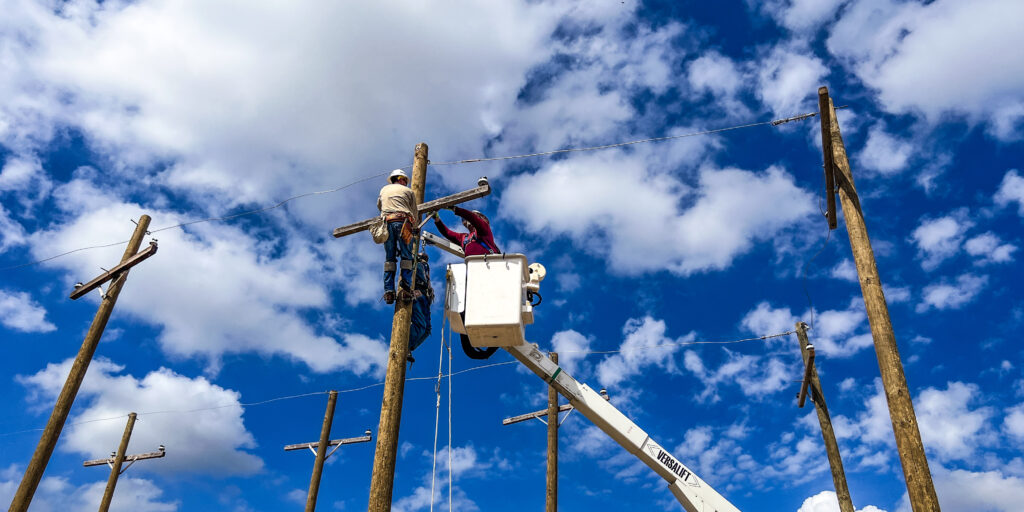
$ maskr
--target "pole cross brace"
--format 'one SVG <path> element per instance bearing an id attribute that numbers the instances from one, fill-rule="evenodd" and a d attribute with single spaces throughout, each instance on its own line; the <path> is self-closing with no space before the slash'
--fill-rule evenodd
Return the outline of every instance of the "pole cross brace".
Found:
<path id="1" fill-rule="evenodd" d="M 478 180 L 478 187 L 447 196 L 432 200 L 418 205 L 418 211 L 421 215 L 425 215 L 458 204 L 489 195 L 491 193 L 491 189 L 486 178 L 483 177 Z M 332 232 L 333 238 L 339 238 L 369 229 L 370 225 L 380 217 L 377 216 L 355 223 L 337 228 Z"/>
<path id="2" fill-rule="evenodd" d="M 157 242 L 153 239 L 147 248 L 140 251 L 133 256 L 85 284 L 78 283 L 70 295 L 71 300 L 75 300 L 83 296 L 94 289 L 98 288 L 104 283 L 118 279 L 122 274 L 151 256 L 157 252 Z M 106 299 L 106 293 L 101 289 L 101 295 Z"/>
<path id="3" fill-rule="evenodd" d="M 334 447 L 329 453 L 325 455 L 325 459 L 334 454 L 340 446 L 350 444 L 368 442 L 372 440 L 372 436 L 371 431 L 367 430 L 363 436 L 358 437 L 332 440 L 329 441 L 328 446 Z M 319 442 L 311 442 L 309 443 L 303 443 L 288 445 L 284 447 L 284 451 L 290 451 L 308 449 L 316 456 Z"/>
<path id="4" fill-rule="evenodd" d="M 127 466 L 122 469 L 120 473 L 122 474 L 137 461 L 156 458 L 163 458 L 167 454 L 163 448 L 155 452 L 151 452 L 139 454 L 126 455 L 123 460 L 129 463 Z M 87 467 L 103 465 L 109 465 L 112 469 L 115 458 L 110 456 L 109 458 L 89 460 L 83 462 L 83 466 Z"/>

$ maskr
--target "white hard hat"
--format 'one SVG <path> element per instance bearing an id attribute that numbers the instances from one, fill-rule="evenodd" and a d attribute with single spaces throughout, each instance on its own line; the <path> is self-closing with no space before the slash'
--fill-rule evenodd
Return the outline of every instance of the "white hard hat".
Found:
<path id="1" fill-rule="evenodd" d="M 401 169 L 394 169 L 390 174 L 388 180 L 392 184 L 396 178 L 401 177 L 408 178 L 407 174 Z"/>

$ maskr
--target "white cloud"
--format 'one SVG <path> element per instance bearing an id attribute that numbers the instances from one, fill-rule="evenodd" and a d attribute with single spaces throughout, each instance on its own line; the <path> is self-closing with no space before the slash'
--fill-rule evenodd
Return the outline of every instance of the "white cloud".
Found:
<path id="1" fill-rule="evenodd" d="M 823 491 L 806 499 L 796 512 L 839 512 L 840 510 L 838 499 L 834 491 Z M 863 508 L 858 508 L 856 512 L 886 512 L 872 505 L 868 505 Z"/>
<path id="2" fill-rule="evenodd" d="M 945 260 L 955 255 L 960 249 L 965 233 L 973 224 L 966 216 L 966 210 L 959 210 L 949 215 L 932 219 L 922 219 L 921 224 L 911 233 L 911 239 L 917 246 L 922 268 L 928 271 L 934 270 Z"/>
<path id="3" fill-rule="evenodd" d="M 757 72 L 757 96 L 773 113 L 776 118 L 787 117 L 816 109 L 816 94 L 818 87 L 822 85 L 824 77 L 828 75 L 828 70 L 818 58 L 814 57 L 812 52 L 797 46 L 779 46 L 774 48 L 765 56 L 758 61 L 759 68 Z"/>
<path id="4" fill-rule="evenodd" d="M 905 169 L 914 150 L 911 143 L 898 139 L 886 132 L 885 128 L 880 124 L 876 124 L 869 131 L 867 140 L 863 149 L 858 155 L 858 161 L 864 168 L 875 171 L 884 175 L 890 175 L 898 173 Z"/>
<path id="5" fill-rule="evenodd" d="M 795 326 L 797 319 L 791 312 L 789 308 L 773 308 L 769 302 L 763 301 L 745 315 L 741 322 L 741 326 L 749 332 L 764 335 L 784 332 L 792 330 Z"/>
<path id="6" fill-rule="evenodd" d="M 267 241 L 243 232 L 240 228 L 222 224 L 196 224 L 186 232 L 178 229 L 159 232 L 160 251 L 130 272 L 118 309 L 161 329 L 157 339 L 166 353 L 178 356 L 207 358 L 209 371 L 217 371 L 223 354 L 248 352 L 284 356 L 309 366 L 314 371 L 346 370 L 357 375 L 381 375 L 387 351 L 383 341 L 355 333 L 335 333 L 339 341 L 321 332 L 327 327 L 314 325 L 302 313 L 329 305 L 328 285 L 342 279 L 350 262 L 348 258 L 327 258 L 312 242 L 296 237 Z M 122 203 L 84 179 L 76 179 L 54 191 L 68 209 L 77 213 L 68 224 L 56 225 L 49 230 L 33 233 L 31 240 L 33 254 L 41 257 L 103 241 L 123 239 L 130 220 L 144 210 L 140 206 Z M 68 285 L 118 261 L 124 247 L 78 253 L 76 258 L 62 258 L 46 264 L 66 271 Z M 149 209 L 154 219 L 152 229 L 185 220 L 175 214 Z"/>
<path id="7" fill-rule="evenodd" d="M 721 400 L 718 390 L 720 385 L 736 383 L 745 396 L 761 399 L 785 388 L 789 379 L 787 375 L 791 370 L 778 358 L 736 353 L 723 348 L 727 359 L 716 369 L 708 368 L 701 356 L 691 349 L 684 352 L 684 367 L 701 381 L 705 388 L 696 396 L 697 400 L 715 402 Z"/>
<path id="8" fill-rule="evenodd" d="M 90 512 L 95 510 L 105 490 L 106 479 L 79 486 L 72 485 L 64 476 L 43 477 L 32 500 L 31 508 L 32 512 Z M 173 512 L 179 510 L 179 503 L 160 501 L 163 491 L 153 482 L 146 479 L 123 476 L 118 479 L 115 497 L 109 510 L 116 512 Z M 0 472 L 0 501 L 7 502 L 11 501 L 20 481 L 21 471 L 13 465 Z"/>
<path id="9" fill-rule="evenodd" d="M 955 283 L 943 282 L 926 286 L 922 293 L 922 301 L 914 308 L 919 314 L 933 308 L 937 310 L 958 309 L 973 300 L 988 283 L 988 276 L 979 276 L 968 273 L 958 277 Z"/>
<path id="10" fill-rule="evenodd" d="M 745 70 L 741 69 L 733 60 L 715 51 L 709 51 L 689 63 L 687 67 L 687 79 L 690 86 L 696 94 L 701 95 L 711 93 L 729 115 L 734 117 L 749 115 L 749 110 L 738 97 L 749 79 Z"/>
<path id="11" fill-rule="evenodd" d="M 1019 441 L 1024 441 L 1024 404 L 1019 404 L 1007 409 L 1003 424 L 1003 430 L 1008 434 Z"/>
<path id="12" fill-rule="evenodd" d="M 673 355 L 678 352 L 682 343 L 691 341 L 696 337 L 693 332 L 676 339 L 665 337 L 666 325 L 664 321 L 648 317 L 642 319 L 628 319 L 622 331 L 625 338 L 619 348 L 620 352 L 606 358 L 599 363 L 596 370 L 597 378 L 601 385 L 608 387 L 615 386 L 632 377 L 639 374 L 646 368 L 652 366 L 668 372 L 677 371 Z"/>
<path id="13" fill-rule="evenodd" d="M 308 490 L 298 489 L 294 489 L 285 494 L 285 499 L 294 503 L 303 505 L 307 502 L 308 494 Z"/>
<path id="14" fill-rule="evenodd" d="M 999 470 L 977 472 L 963 469 L 950 469 L 936 466 L 932 471 L 937 494 L 942 510 L 953 512 L 962 511 L 1015 512 L 1020 510 L 1020 505 L 1024 500 L 1024 480 L 1018 476 L 1010 476 Z M 903 505 L 899 512 L 910 511 L 909 503 L 904 493 Z"/>
<path id="15" fill-rule="evenodd" d="M 892 286 L 892 287 L 883 285 L 884 296 L 889 304 L 899 303 L 908 301 L 911 297 L 911 292 L 909 287 Z"/>
<path id="16" fill-rule="evenodd" d="M 969 407 L 981 398 L 980 390 L 977 385 L 958 382 L 949 382 L 945 390 L 927 388 L 918 395 L 914 403 L 923 443 L 941 461 L 958 460 L 971 461 L 979 447 L 992 444 L 996 439 L 988 424 L 994 413 L 991 407 Z"/>
<path id="17" fill-rule="evenodd" d="M 995 204 L 1005 207 L 1011 203 L 1016 202 L 1018 206 L 1018 214 L 1024 217 L 1024 177 L 1020 176 L 1017 170 L 1013 169 L 1008 171 L 1004 176 L 994 197 Z"/>
<path id="18" fill-rule="evenodd" d="M 914 397 L 914 405 L 922 440 L 930 458 L 941 462 L 960 461 L 969 462 L 977 460 L 982 449 L 995 445 L 999 441 L 991 424 L 995 411 L 991 407 L 976 405 L 982 398 L 979 387 L 974 384 L 959 382 L 949 382 L 945 389 L 927 388 Z M 889 410 L 880 379 L 876 378 L 874 382 L 875 391 L 864 400 L 864 409 L 858 412 L 855 420 L 839 414 L 834 416 L 833 421 L 837 438 L 856 443 L 850 453 L 850 462 L 858 462 L 860 466 L 886 467 L 888 459 L 896 455 L 886 447 L 894 447 L 894 440 Z"/>
<path id="19" fill-rule="evenodd" d="M 771 0 L 760 4 L 762 9 L 770 15 L 782 26 L 796 33 L 804 33 L 816 30 L 824 23 L 832 18 L 836 11 L 847 0 Z"/>
<path id="20" fill-rule="evenodd" d="M 1004 263 L 1013 261 L 1013 253 L 1019 248 L 1014 245 L 1009 243 L 1003 243 L 999 237 L 991 232 L 987 232 L 969 239 L 964 244 L 964 248 L 966 252 L 975 258 L 975 264 L 979 265 L 983 265 L 991 263 Z"/>
<path id="21" fill-rule="evenodd" d="M 696 190 L 680 182 L 648 147 L 628 154 L 619 151 L 585 155 L 552 163 L 536 173 L 517 175 L 506 186 L 501 206 L 503 214 L 521 223 L 527 231 L 551 235 L 568 234 L 585 252 L 608 256 L 609 271 L 627 275 L 666 269 L 678 275 L 727 268 L 736 257 L 747 251 L 758 241 L 769 239 L 805 218 L 813 208 L 810 194 L 796 186 L 791 175 L 776 167 L 757 173 L 736 169 L 701 169 Z M 588 169 L 584 180 L 579 173 L 581 168 Z M 656 230 L 650 222 L 659 218 Z"/>
<path id="22" fill-rule="evenodd" d="M 56 326 L 46 320 L 46 311 L 44 307 L 33 300 L 28 293 L 0 289 L 0 323 L 8 328 L 19 331 L 33 333 L 50 332 L 56 330 Z"/>
<path id="23" fill-rule="evenodd" d="M 421 484 L 413 490 L 411 494 L 395 500 L 392 509 L 397 512 L 411 512 L 430 508 L 432 502 L 444 502 L 447 506 L 449 459 L 449 448 L 451 452 L 451 464 L 452 480 L 456 482 L 488 475 L 492 476 L 507 466 L 507 462 L 494 456 L 490 459 L 483 459 L 472 445 L 452 448 L 446 446 L 437 451 L 437 477 L 433 495 L 431 495 L 431 476 L 429 471 L 421 477 Z M 466 495 L 464 491 L 456 485 L 452 485 L 453 510 L 480 511 L 476 503 Z M 423 458 L 431 457 L 433 453 L 423 452 Z"/>
<path id="24" fill-rule="evenodd" d="M 839 58 L 868 86 L 878 91 L 880 101 L 887 110 L 894 113 L 917 112 L 936 122 L 946 113 L 964 116 L 969 122 L 985 121 L 994 135 L 1007 140 L 1019 136 L 1019 122 L 1024 114 L 1024 64 L 1018 59 L 1005 62 L 999 59 L 978 58 L 979 55 L 999 55 L 1006 49 L 1024 45 L 1024 35 L 1014 21 L 1024 15 L 1024 5 L 1014 0 L 987 0 L 972 2 L 941 0 L 925 3 L 888 0 L 857 0 L 850 3 L 831 30 L 827 48 Z"/>
<path id="25" fill-rule="evenodd" d="M 834 278 L 852 282 L 858 282 L 858 276 L 856 268 L 851 260 L 847 258 L 845 258 L 837 264 L 830 272 L 830 276 Z"/>
<path id="26" fill-rule="evenodd" d="M 547 40 L 561 17 L 570 12 L 583 22 L 605 23 L 611 16 L 586 6 L 509 2 L 439 6 L 427 12 L 414 2 L 401 7 L 369 5 L 357 10 L 311 2 L 249 4 L 245 18 L 225 9 L 208 9 L 203 2 L 164 2 L 73 4 L 54 11 L 33 2 L 12 2 L 5 11 L 5 44 L 10 53 L 0 90 L 7 100 L 0 112 L 0 139 L 17 148 L 48 140 L 61 124 L 79 127 L 103 150 L 111 151 L 119 160 L 144 164 L 171 159 L 176 162 L 159 176 L 162 182 L 192 192 L 216 193 L 228 206 L 246 200 L 266 201 L 300 188 L 315 188 L 366 172 L 366 168 L 388 167 L 367 151 L 353 152 L 352 148 L 377 148 L 379 154 L 407 153 L 422 134 L 429 133 L 433 143 L 454 155 L 473 148 L 507 120 L 527 70 L 548 58 L 554 50 Z M 345 209 L 340 204 L 320 208 Z"/>
<path id="27" fill-rule="evenodd" d="M 866 316 L 861 298 L 855 297 L 850 302 L 846 309 L 816 312 L 814 324 L 809 332 L 809 340 L 819 353 L 838 358 L 849 357 L 866 348 L 871 346 L 873 342 L 869 332 L 857 332 L 864 331 Z M 773 308 L 769 302 L 763 302 L 747 313 L 741 321 L 741 325 L 746 331 L 757 334 L 771 334 L 792 330 L 798 318 L 791 313 L 789 308 Z M 812 314 L 808 310 L 800 318 L 809 319 Z"/>
<path id="28" fill-rule="evenodd" d="M 585 352 L 590 350 L 591 339 L 574 330 L 568 330 L 556 332 L 551 339 L 552 351 L 559 353 L 559 365 L 564 368 L 572 375 L 578 377 L 577 373 L 580 369 L 580 362 L 584 361 L 586 356 Z"/>
<path id="29" fill-rule="evenodd" d="M 79 392 L 77 414 L 69 418 L 68 424 L 100 418 L 125 417 L 121 419 L 86 423 L 67 428 L 62 435 L 60 449 L 81 454 L 88 458 L 103 458 L 117 446 L 124 429 L 124 419 L 131 410 L 140 413 L 129 447 L 130 452 L 153 451 L 160 443 L 167 447 L 168 457 L 137 466 L 138 470 L 155 473 L 206 473 L 220 475 L 251 474 L 263 468 L 262 460 L 246 451 L 256 446 L 255 439 L 246 429 L 242 418 L 243 408 L 240 404 L 240 393 L 213 384 L 203 377 L 188 378 L 165 368 L 149 373 L 141 379 L 128 375 L 119 374 L 125 367 L 100 358 L 93 362 Z M 57 396 L 64 383 L 72 363 L 71 359 L 59 364 L 51 364 L 33 375 L 16 377 L 30 390 L 30 402 L 47 403 Z M 186 413 L 145 414 L 149 411 L 188 411 L 205 408 L 213 409 Z"/>
<path id="30" fill-rule="evenodd" d="M 42 173 L 43 171 L 40 161 L 35 158 L 13 157 L 7 159 L 0 171 L 0 192 L 9 191 L 25 191 L 31 187 L 36 180 L 43 180 L 46 184 L 41 186 L 45 189 L 48 185 L 48 181 Z"/>
<path id="31" fill-rule="evenodd" d="M 24 227 L 14 219 L 11 218 L 10 214 L 4 206 L 0 204 L 0 255 L 12 247 L 24 244 L 27 237 Z"/>

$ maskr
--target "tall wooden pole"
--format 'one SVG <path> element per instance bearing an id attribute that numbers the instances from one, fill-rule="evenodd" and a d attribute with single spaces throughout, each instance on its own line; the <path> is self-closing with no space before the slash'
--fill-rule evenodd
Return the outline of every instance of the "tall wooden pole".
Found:
<path id="1" fill-rule="evenodd" d="M 549 385 L 548 396 L 547 423 L 547 461 L 546 512 L 557 512 L 558 463 L 558 439 L 559 417 L 558 413 L 559 407 L 559 395 L 555 388 Z M 557 364 L 558 360 L 558 354 L 553 352 L 548 355 L 552 361 Z"/>
<path id="2" fill-rule="evenodd" d="M 129 416 L 121 441 L 111 466 L 111 472 L 99 508 L 99 512 L 107 512 L 110 506 L 119 475 L 121 474 L 121 469 L 137 415 L 134 411 Z"/>
<path id="3" fill-rule="evenodd" d="M 111 281 L 71 369 L 35 451 L 12 502 L 8 512 L 23 512 L 27 511 L 63 428 L 72 405 L 90 364 L 103 332 L 113 310 L 115 303 L 128 275 L 127 270 Z M 142 215 L 124 253 L 121 261 L 124 262 L 136 254 L 145 235 L 151 219 L 148 215 Z"/>
<path id="4" fill-rule="evenodd" d="M 391 508 L 394 475 L 397 455 L 397 449 L 403 399 L 409 336 L 412 308 L 412 302 L 396 301 L 393 320 L 387 367 L 370 488 L 368 512 L 389 512 Z M 424 143 L 420 143 L 415 148 L 412 180 L 411 184 L 417 203 L 423 203 L 427 166 L 428 146 Z M 417 225 L 421 219 L 416 218 Z"/>
<path id="5" fill-rule="evenodd" d="M 874 342 L 882 381 L 888 405 L 898 451 L 907 486 L 909 499 L 914 512 L 931 512 L 940 510 L 902 364 L 898 350 L 874 256 L 833 105 L 826 87 L 819 88 L 819 104 L 828 104 L 828 111 L 819 113 L 830 118 L 830 143 L 823 148 L 826 152 L 831 148 L 840 200 Z"/>
<path id="6" fill-rule="evenodd" d="M 837 496 L 841 512 L 854 512 L 853 506 L 838 446 L 816 369 L 813 365 L 813 361 L 809 361 L 808 348 L 807 325 L 803 322 L 796 322 L 796 330 L 801 351 L 805 364 L 810 364 L 810 375 L 808 384 L 818 417 Z"/>
<path id="7" fill-rule="evenodd" d="M 337 398 L 337 391 L 329 391 L 329 397 L 315 458 L 314 467 L 308 493 L 305 512 L 314 512 L 315 508 L 324 464 L 327 452 L 330 442 L 330 436 Z"/>

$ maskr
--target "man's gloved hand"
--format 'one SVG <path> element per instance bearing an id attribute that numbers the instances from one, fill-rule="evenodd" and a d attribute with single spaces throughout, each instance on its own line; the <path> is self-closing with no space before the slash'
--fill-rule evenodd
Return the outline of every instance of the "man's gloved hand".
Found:
<path id="1" fill-rule="evenodd" d="M 431 216 L 435 221 L 439 221 L 440 219 L 439 215 L 437 211 L 433 211 L 432 213 L 431 211 Z"/>

